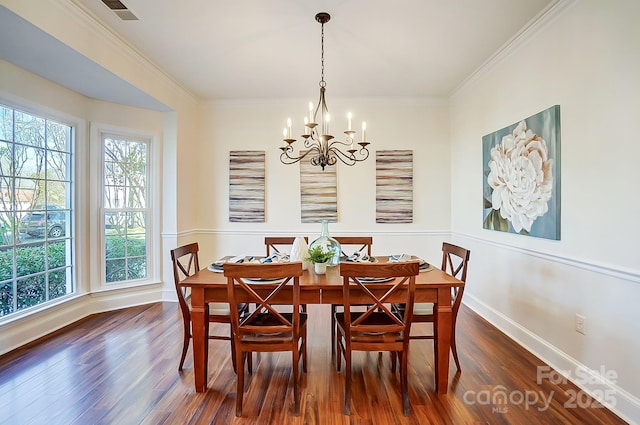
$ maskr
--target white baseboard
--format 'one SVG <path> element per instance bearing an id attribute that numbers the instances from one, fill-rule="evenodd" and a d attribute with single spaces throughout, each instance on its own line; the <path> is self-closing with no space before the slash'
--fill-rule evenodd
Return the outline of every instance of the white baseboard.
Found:
<path id="1" fill-rule="evenodd" d="M 568 380 L 574 383 L 578 388 L 596 399 L 621 418 L 631 424 L 640 424 L 640 399 L 625 391 L 605 376 L 609 371 L 598 371 L 590 369 L 559 349 L 470 294 L 465 293 L 463 303 L 527 350 L 539 358 L 545 363 Z M 605 398 L 600 397 L 604 394 Z"/>

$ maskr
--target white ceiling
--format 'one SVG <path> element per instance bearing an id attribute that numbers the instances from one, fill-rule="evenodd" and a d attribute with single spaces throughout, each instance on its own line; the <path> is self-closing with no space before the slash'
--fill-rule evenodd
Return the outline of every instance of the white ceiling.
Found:
<path id="1" fill-rule="evenodd" d="M 450 96 L 460 84 L 543 11 L 558 0 L 331 0 L 121 0 L 140 20 L 124 22 L 99 0 L 71 0 L 94 16 L 192 93 L 204 99 L 316 98 L 320 76 L 320 24 L 314 20 L 316 12 L 329 12 L 332 18 L 325 26 L 325 77 L 328 95 L 335 97 L 378 97 L 395 96 L 439 98 Z"/>
<path id="2" fill-rule="evenodd" d="M 210 99 L 297 97 L 315 96 L 320 75 L 320 25 L 314 18 L 317 12 L 329 12 L 332 18 L 325 26 L 325 78 L 328 92 L 342 96 L 389 96 L 436 97 L 449 96 L 458 85 L 549 4 L 550 0 L 384 0 L 233 0 L 121 0 L 140 21 L 123 21 L 99 0 L 76 0 L 188 89 L 200 97 Z"/>

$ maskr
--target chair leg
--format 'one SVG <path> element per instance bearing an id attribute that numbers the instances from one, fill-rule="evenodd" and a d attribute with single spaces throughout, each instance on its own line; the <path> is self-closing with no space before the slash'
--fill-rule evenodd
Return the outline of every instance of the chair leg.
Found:
<path id="1" fill-rule="evenodd" d="M 245 354 L 247 358 L 247 369 L 250 375 L 253 371 L 253 353 L 251 352 L 246 352 Z"/>
<path id="2" fill-rule="evenodd" d="M 237 374 L 236 405 L 236 416 L 241 418 L 242 414 L 243 399 L 244 391 L 244 363 L 245 353 L 239 350 L 234 350 L 234 355 L 238 366 L 237 370 Z"/>
<path id="3" fill-rule="evenodd" d="M 180 361 L 178 369 L 180 371 L 184 370 L 183 369 L 183 365 L 186 358 L 187 351 L 189 346 L 189 342 L 191 338 L 190 329 L 190 325 L 187 323 L 184 324 L 183 341 L 183 347 Z"/>
<path id="4" fill-rule="evenodd" d="M 234 339 L 232 333 L 231 336 L 230 343 L 231 347 L 231 351 L 232 355 L 231 356 L 234 373 L 237 373 L 237 363 L 235 353 L 235 344 Z"/>
<path id="5" fill-rule="evenodd" d="M 401 388 L 403 401 L 404 413 L 405 416 L 409 416 L 410 412 L 410 408 L 408 392 L 408 350 L 403 350 L 401 353 L 400 369 L 401 377 Z"/>
<path id="6" fill-rule="evenodd" d="M 296 340 L 292 351 L 292 355 L 293 371 L 292 369 L 294 404 L 294 413 L 296 416 L 300 414 L 300 404 L 299 381 L 299 358 L 298 343 Z"/>
<path id="7" fill-rule="evenodd" d="M 336 323 L 335 316 L 337 309 L 335 304 L 331 304 L 331 348 L 332 352 L 331 353 L 333 357 L 336 353 L 336 347 L 337 349 L 336 340 Z"/>
<path id="8" fill-rule="evenodd" d="M 455 363 L 458 371 L 461 371 L 461 369 L 458 357 L 456 344 L 455 325 L 454 323 L 454 327 L 452 329 L 451 344 L 451 348 Z"/>
<path id="9" fill-rule="evenodd" d="M 304 333 L 302 337 L 302 352 L 303 372 L 307 374 L 307 334 L 306 329 L 305 327 Z"/>
<path id="10" fill-rule="evenodd" d="M 350 415 L 351 388 L 351 376 L 352 372 L 351 367 L 351 354 L 350 347 L 345 347 L 344 358 L 345 356 L 345 389 L 344 412 L 345 415 Z"/>
<path id="11" fill-rule="evenodd" d="M 343 354 L 342 346 L 343 348 L 342 341 L 342 335 L 340 331 L 338 331 L 334 342 L 336 348 L 335 352 L 336 360 L 336 369 L 339 373 L 341 371 L 342 359 L 342 352 Z"/>

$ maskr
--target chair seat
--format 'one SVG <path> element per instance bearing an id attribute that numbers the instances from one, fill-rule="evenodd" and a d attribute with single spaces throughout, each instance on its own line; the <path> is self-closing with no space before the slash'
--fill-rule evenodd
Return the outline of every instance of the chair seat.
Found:
<path id="1" fill-rule="evenodd" d="M 382 328 L 380 332 L 360 332 L 352 331 L 351 334 L 353 342 L 401 342 L 403 337 L 401 332 L 393 330 L 387 331 L 383 331 Z M 362 325 L 385 327 L 385 326 L 397 328 L 398 324 L 389 318 L 389 316 L 383 313 L 379 313 L 375 312 L 369 316 L 363 321 Z M 346 326 L 345 316 L 343 312 L 339 312 L 335 314 L 336 323 L 340 330 L 344 330 Z M 365 313 L 359 312 L 351 312 L 352 322 Z"/>
<path id="2" fill-rule="evenodd" d="M 264 330 L 258 329 L 254 332 L 249 333 L 243 332 L 240 338 L 242 342 L 253 342 L 261 344 L 273 344 L 284 343 L 293 339 L 293 335 L 292 331 L 278 332 L 277 328 L 283 324 L 273 315 L 268 313 L 263 313 L 256 316 L 251 320 L 242 324 L 248 328 L 254 327 L 259 328 L 265 328 Z M 305 329 L 308 317 L 306 313 L 300 313 L 300 328 Z M 293 317 L 293 313 L 282 313 L 280 314 L 292 323 Z"/>

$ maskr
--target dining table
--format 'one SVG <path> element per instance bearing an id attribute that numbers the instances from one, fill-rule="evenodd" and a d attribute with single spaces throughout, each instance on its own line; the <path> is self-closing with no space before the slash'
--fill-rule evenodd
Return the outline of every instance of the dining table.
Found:
<path id="1" fill-rule="evenodd" d="M 448 392 L 449 368 L 449 356 L 453 323 L 451 291 L 453 287 L 464 286 L 463 282 L 432 265 L 427 270 L 421 271 L 416 278 L 415 293 L 415 302 L 427 302 L 434 303 L 434 348 L 435 358 L 434 362 L 435 388 L 438 393 L 443 394 Z M 208 302 L 228 302 L 227 287 L 227 280 L 222 273 L 206 267 L 181 281 L 179 286 L 191 288 L 191 308 L 194 378 L 196 392 L 205 392 L 207 388 L 208 372 L 208 341 L 209 315 Z M 343 283 L 338 266 L 327 268 L 326 274 L 317 274 L 312 270 L 305 270 L 300 278 L 300 296 L 301 304 L 343 304 Z M 393 283 L 378 283 L 381 291 L 389 288 Z M 390 261 L 390 257 L 375 257 L 377 261 Z M 361 293 L 362 302 L 367 302 L 366 295 Z"/>

